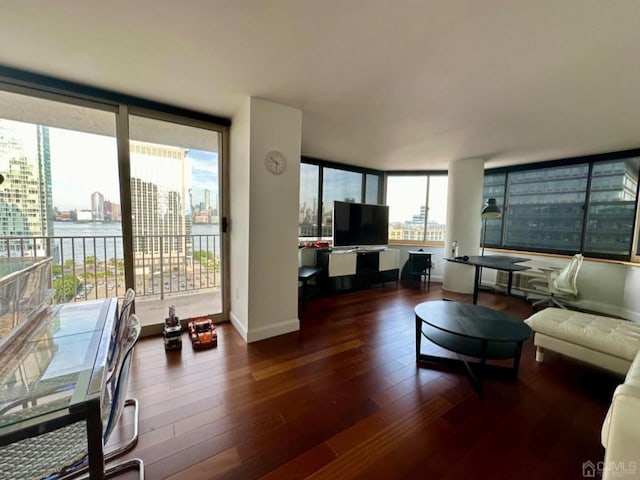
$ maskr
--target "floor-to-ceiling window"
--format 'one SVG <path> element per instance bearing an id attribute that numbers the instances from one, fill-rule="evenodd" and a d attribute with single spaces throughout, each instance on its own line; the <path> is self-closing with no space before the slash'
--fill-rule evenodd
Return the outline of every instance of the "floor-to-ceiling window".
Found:
<path id="1" fill-rule="evenodd" d="M 8 76 L 0 78 L 0 172 L 5 180 L 0 186 L 0 257 L 32 257 L 49 256 L 53 258 L 52 283 L 58 303 L 122 296 L 129 287 L 137 290 L 136 309 L 145 324 L 163 323 L 169 304 L 176 305 L 176 313 L 183 319 L 205 315 L 219 319 L 225 315 L 224 284 L 224 152 L 228 126 L 206 116 L 87 87 L 59 82 L 42 76 L 37 83 Z"/>
<path id="2" fill-rule="evenodd" d="M 144 308 L 157 307 L 161 312 L 170 304 L 174 305 L 179 316 L 188 318 L 222 313 L 222 256 L 220 223 L 220 132 L 139 115 L 129 115 L 129 139 L 132 233 L 136 291 L 145 295 Z"/>
<path id="3" fill-rule="evenodd" d="M 300 170 L 299 229 L 299 240 L 304 243 L 307 239 L 315 239 L 331 240 L 333 233 L 333 215 L 334 201 L 357 203 L 380 204 L 382 199 L 383 174 L 381 172 L 312 159 L 302 158 Z"/>
<path id="4" fill-rule="evenodd" d="M 503 211 L 502 219 L 488 221 L 486 241 L 487 246 L 551 253 L 568 254 L 581 252 L 590 257 L 623 260 L 633 260 L 636 255 L 632 248 L 634 235 L 637 204 L 638 174 L 640 166 L 640 156 L 623 152 L 613 154 L 542 165 L 519 166 L 498 171 L 490 171 L 485 174 L 484 191 L 485 200 L 490 197 L 496 198 Z"/>
<path id="5" fill-rule="evenodd" d="M 124 295 L 125 288 L 117 156 L 115 111 L 95 107 L 74 105 L 0 90 L 0 171 L 6 180 L 0 187 L 0 257 L 52 256 L 53 260 L 52 282 L 56 301 L 63 302 Z"/>
<path id="6" fill-rule="evenodd" d="M 442 174 L 412 173 L 394 173 L 387 176 L 386 193 L 386 200 L 389 207 L 389 235 L 390 243 L 437 243 L 444 242 L 446 228 L 447 188 L 447 176 Z"/>

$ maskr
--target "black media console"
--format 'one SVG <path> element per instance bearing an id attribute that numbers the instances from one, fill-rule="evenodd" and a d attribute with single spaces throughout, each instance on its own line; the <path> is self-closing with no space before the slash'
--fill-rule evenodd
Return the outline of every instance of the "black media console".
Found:
<path id="1" fill-rule="evenodd" d="M 378 250 L 364 250 L 360 249 L 342 250 L 320 249 L 317 253 L 316 265 L 322 270 L 321 281 L 324 288 L 331 291 L 341 291 L 361 289 L 390 282 L 397 282 L 399 277 L 399 251 L 390 249 Z"/>

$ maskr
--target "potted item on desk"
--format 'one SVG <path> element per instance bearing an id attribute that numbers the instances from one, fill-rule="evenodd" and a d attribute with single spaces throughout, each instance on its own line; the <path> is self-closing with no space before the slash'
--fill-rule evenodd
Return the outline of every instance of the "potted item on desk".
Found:
<path id="1" fill-rule="evenodd" d="M 175 315 L 175 308 L 172 304 L 169 308 L 169 316 L 165 318 L 163 333 L 165 350 L 181 350 L 182 346 L 182 338 L 181 340 L 182 331 L 179 317 Z"/>
<path id="2" fill-rule="evenodd" d="M 217 334 L 215 326 L 209 317 L 197 317 L 190 321 L 188 325 L 191 342 L 194 349 L 210 347 L 214 347 L 217 346 Z"/>

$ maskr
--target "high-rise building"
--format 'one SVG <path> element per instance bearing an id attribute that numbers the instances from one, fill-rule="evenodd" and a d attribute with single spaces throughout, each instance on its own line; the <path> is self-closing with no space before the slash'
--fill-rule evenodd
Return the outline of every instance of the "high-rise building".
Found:
<path id="1" fill-rule="evenodd" d="M 571 250 L 603 254 L 624 255 L 631 247 L 633 231 L 628 227 L 634 223 L 639 161 L 636 157 L 599 162 L 590 169 L 589 163 L 544 168 L 511 173 L 505 182 L 505 173 L 485 175 L 483 198 L 497 198 L 504 202 L 502 219 L 490 220 L 487 224 L 486 244 L 493 246 L 506 245 L 525 249 L 530 248 L 564 251 Z"/>
<path id="2" fill-rule="evenodd" d="M 9 244 L 13 254 L 24 254 L 26 250 L 36 250 L 30 254 L 36 254 L 44 251 L 45 247 L 43 238 L 53 234 L 53 217 L 49 133 L 48 127 L 0 119 L 0 172 L 5 176 L 5 181 L 0 187 L 0 236 L 9 237 L 39 237 L 32 242 L 21 243 L 17 240 Z M 7 244 L 3 243 L 0 247 L 0 253 L 7 254 L 6 250 Z"/>
<path id="3" fill-rule="evenodd" d="M 104 220 L 107 221 L 119 222 L 121 219 L 121 209 L 119 204 L 111 202 L 110 200 L 104 200 Z"/>
<path id="4" fill-rule="evenodd" d="M 92 220 L 97 221 L 104 221 L 104 196 L 99 192 L 93 192 L 91 195 L 91 200 Z"/>
<path id="5" fill-rule="evenodd" d="M 144 256 L 162 257 L 164 262 L 187 262 L 191 252 L 191 222 L 187 215 L 185 178 L 187 174 L 187 166 L 184 149 L 133 141 L 131 145 L 131 162 L 132 168 L 131 191 L 132 224 L 134 253 L 137 258 Z"/>

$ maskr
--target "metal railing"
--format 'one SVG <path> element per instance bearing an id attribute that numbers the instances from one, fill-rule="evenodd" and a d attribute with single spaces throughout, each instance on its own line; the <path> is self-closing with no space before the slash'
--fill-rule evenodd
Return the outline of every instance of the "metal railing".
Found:
<path id="1" fill-rule="evenodd" d="M 134 236 L 134 285 L 125 285 L 125 269 L 122 236 L 62 236 L 40 237 L 0 237 L 0 257 L 40 258 L 49 256 L 53 258 L 52 264 L 51 287 L 55 289 L 56 303 L 122 296 L 128 287 L 133 288 L 138 296 L 154 296 L 162 299 L 166 296 L 195 293 L 202 290 L 221 287 L 220 234 Z"/>

